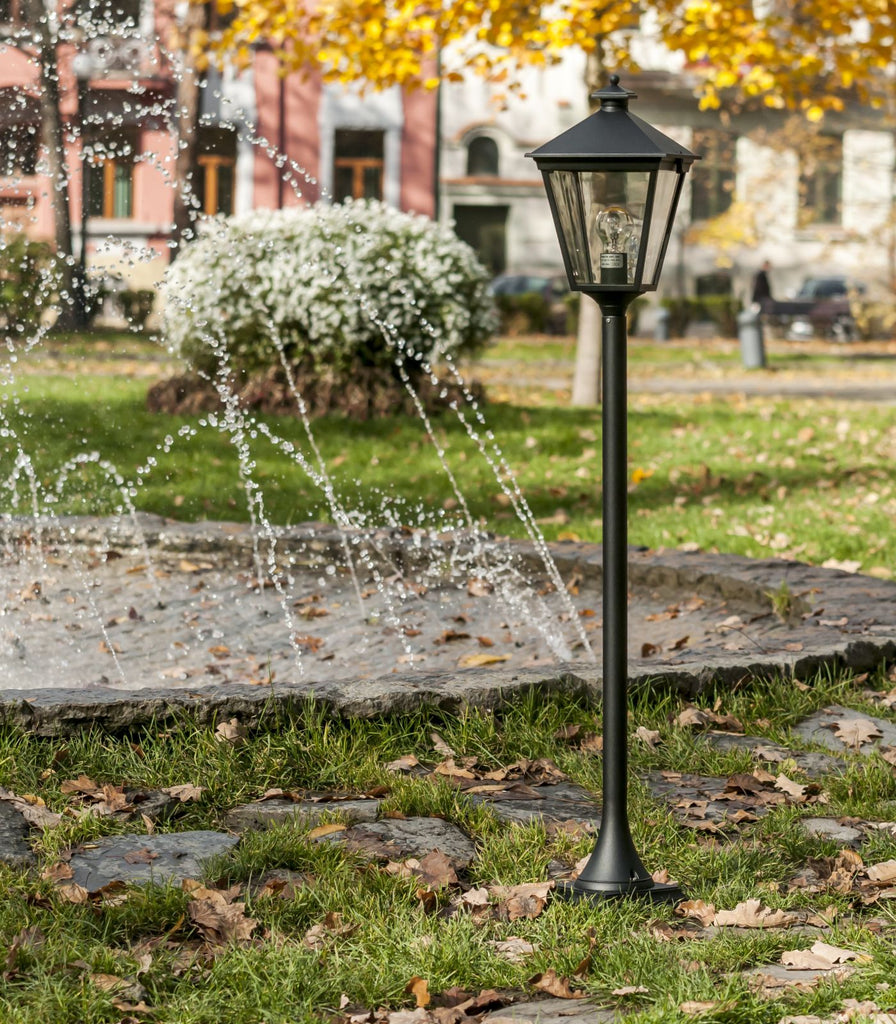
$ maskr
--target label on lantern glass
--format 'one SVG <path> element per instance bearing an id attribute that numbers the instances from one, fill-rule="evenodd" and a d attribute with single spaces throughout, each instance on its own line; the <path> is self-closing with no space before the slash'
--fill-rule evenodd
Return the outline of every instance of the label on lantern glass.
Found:
<path id="1" fill-rule="evenodd" d="M 601 269 L 621 269 L 625 267 L 625 253 L 604 252 L 600 256 L 600 265 Z"/>

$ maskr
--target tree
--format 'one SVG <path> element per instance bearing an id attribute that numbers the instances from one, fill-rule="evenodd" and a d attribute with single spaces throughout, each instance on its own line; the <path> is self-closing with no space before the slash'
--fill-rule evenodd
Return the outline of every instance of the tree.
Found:
<path id="1" fill-rule="evenodd" d="M 605 72 L 629 61 L 628 42 L 645 11 L 652 15 L 658 37 L 695 72 L 700 104 L 704 109 L 753 105 L 795 110 L 814 123 L 851 100 L 880 107 L 890 101 L 893 86 L 892 57 L 896 35 L 896 4 L 891 0 L 649 0 L 564 0 L 545 6 L 512 0 L 447 0 L 437 7 L 405 0 L 244 0 L 237 7 L 232 0 L 217 1 L 233 18 L 214 44 L 240 62 L 248 62 L 252 44 L 264 38 L 279 54 L 285 66 L 302 74 L 314 70 L 326 81 L 365 81 L 377 89 L 394 85 L 434 87 L 440 79 L 454 80 L 473 73 L 514 89 L 514 72 L 524 65 L 544 65 L 558 60 L 566 49 L 579 46 L 589 54 L 588 91 L 605 78 Z M 573 393 L 576 404 L 593 404 L 597 399 L 599 357 L 596 306 L 583 302 Z"/>

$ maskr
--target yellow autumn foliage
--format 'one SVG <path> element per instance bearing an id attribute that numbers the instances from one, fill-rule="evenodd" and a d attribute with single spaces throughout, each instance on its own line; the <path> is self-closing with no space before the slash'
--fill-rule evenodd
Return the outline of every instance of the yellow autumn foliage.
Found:
<path id="1" fill-rule="evenodd" d="M 325 81 L 362 81 L 377 89 L 399 84 L 435 87 L 440 78 L 473 73 L 495 81 L 522 67 L 550 63 L 571 46 L 591 50 L 602 40 L 608 66 L 626 59 L 626 36 L 638 27 L 645 4 L 634 0 L 563 0 L 544 6 L 522 0 L 443 0 L 438 4 L 416 0 L 217 0 L 225 26 L 207 44 L 218 59 L 245 57 L 254 43 L 270 42 L 288 71 L 319 74 Z M 736 0 L 646 0 L 662 40 L 670 50 L 684 56 L 688 69 L 695 74 L 703 108 L 750 98 L 770 107 L 799 109 L 813 121 L 842 106 L 845 96 L 879 106 L 888 94 L 892 80 L 889 69 L 896 42 L 896 0 L 770 0 L 758 5 Z M 436 60 L 448 48 L 452 59 Z"/>

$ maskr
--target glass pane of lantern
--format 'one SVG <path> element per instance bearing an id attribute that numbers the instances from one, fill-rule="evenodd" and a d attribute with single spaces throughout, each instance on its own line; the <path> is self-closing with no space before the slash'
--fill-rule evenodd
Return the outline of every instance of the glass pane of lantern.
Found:
<path id="1" fill-rule="evenodd" d="M 644 258 L 643 283 L 647 285 L 654 285 L 659 275 L 667 227 L 674 213 L 673 206 L 678 185 L 679 175 L 674 169 L 662 169 L 657 172 L 657 179 L 654 200 L 650 222 L 648 228 Z"/>
<path id="2" fill-rule="evenodd" d="M 624 267 L 625 280 L 618 280 L 603 275 L 603 283 L 634 283 L 638 261 L 650 175 L 648 171 L 606 171 L 591 173 L 590 201 L 587 216 L 589 240 L 593 266 L 600 268 L 602 255 L 618 254 L 625 257 L 620 262 L 620 267 Z M 610 257 L 603 261 L 605 266 L 613 262 Z M 599 270 L 596 281 L 601 282 Z"/>
<path id="3" fill-rule="evenodd" d="M 557 212 L 558 228 L 566 247 L 574 283 L 585 284 L 594 282 L 589 255 L 586 228 L 587 211 L 579 174 L 571 171 L 553 171 L 547 176 Z"/>

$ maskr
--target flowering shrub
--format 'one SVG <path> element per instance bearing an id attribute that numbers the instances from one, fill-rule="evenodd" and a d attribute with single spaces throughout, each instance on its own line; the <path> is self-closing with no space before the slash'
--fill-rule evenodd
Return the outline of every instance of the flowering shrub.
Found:
<path id="1" fill-rule="evenodd" d="M 376 201 L 353 201 L 340 205 L 253 212 L 247 215 L 210 221 L 170 268 L 163 283 L 163 335 L 168 346 L 195 367 L 209 371 L 217 365 L 216 348 L 226 350 L 232 370 L 250 374 L 280 362 L 277 346 L 281 343 L 291 363 L 349 373 L 354 365 L 390 367 L 398 361 L 408 368 L 449 355 L 476 351 L 497 327 L 492 304 L 486 292 L 487 276 L 472 250 L 449 229 L 421 216 L 405 214 Z"/>

